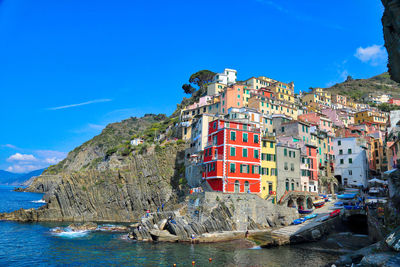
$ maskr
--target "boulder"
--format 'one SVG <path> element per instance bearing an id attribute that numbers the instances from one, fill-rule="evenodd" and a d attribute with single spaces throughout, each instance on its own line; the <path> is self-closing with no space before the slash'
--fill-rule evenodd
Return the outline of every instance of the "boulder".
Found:
<path id="1" fill-rule="evenodd" d="M 90 222 L 86 222 L 88 223 L 80 224 L 74 224 L 74 223 L 69 225 L 68 228 L 69 228 L 73 231 L 92 231 L 97 229 L 97 224 Z"/>
<path id="2" fill-rule="evenodd" d="M 399 252 L 400 252 L 400 226 L 399 226 L 385 238 L 385 241 L 388 246 L 393 250 Z"/>
<path id="3" fill-rule="evenodd" d="M 380 253 L 374 253 L 364 256 L 360 262 L 360 266 L 373 267 L 377 266 L 388 267 L 392 267 L 399 266 L 400 262 L 400 255 L 395 255 L 391 252 L 384 252 Z"/>
<path id="4" fill-rule="evenodd" d="M 167 230 L 160 230 L 152 229 L 151 231 L 150 229 L 150 234 L 153 241 L 168 242 L 177 242 L 179 239 L 179 237 L 175 235 L 170 234 Z"/>
<path id="5" fill-rule="evenodd" d="M 321 230 L 316 229 L 314 230 L 312 230 L 311 235 L 312 239 L 316 240 L 320 239 L 322 235 L 320 231 Z"/>

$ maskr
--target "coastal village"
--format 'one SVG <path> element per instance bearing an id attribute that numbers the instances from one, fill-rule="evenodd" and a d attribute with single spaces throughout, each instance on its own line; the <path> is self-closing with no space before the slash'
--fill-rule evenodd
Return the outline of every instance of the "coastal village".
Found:
<path id="1" fill-rule="evenodd" d="M 221 73 L 217 73 L 207 87 L 207 93 L 199 98 L 198 102 L 185 107 L 181 112 L 182 139 L 190 144 L 185 157 L 185 175 L 189 185 L 196 190 L 208 190 L 227 193 L 238 193 L 255 194 L 274 203 L 279 203 L 290 194 L 302 192 L 303 194 L 334 193 L 340 188 L 349 187 L 367 188 L 371 179 L 381 179 L 384 173 L 396 168 L 399 148 L 397 123 L 400 119 L 400 114 L 397 110 L 387 113 L 363 103 L 359 103 L 344 95 L 333 94 L 322 88 L 314 88 L 309 92 L 295 93 L 293 82 L 285 83 L 264 76 L 251 77 L 244 81 L 237 81 L 237 71 L 233 69 L 226 69 Z M 399 100 L 385 94 L 368 96 L 373 103 L 386 103 L 399 104 Z"/>

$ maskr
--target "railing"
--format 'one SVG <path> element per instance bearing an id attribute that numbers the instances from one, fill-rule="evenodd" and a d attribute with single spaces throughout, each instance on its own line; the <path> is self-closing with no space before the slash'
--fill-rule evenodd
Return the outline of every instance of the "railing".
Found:
<path id="1" fill-rule="evenodd" d="M 212 158 L 212 160 L 223 160 L 224 158 L 223 154 L 217 154 L 219 155 L 214 155 Z"/>
<path id="2" fill-rule="evenodd" d="M 212 146 L 217 146 L 217 143 L 216 143 L 212 141 L 210 142 L 209 140 L 206 144 L 207 147 Z"/>

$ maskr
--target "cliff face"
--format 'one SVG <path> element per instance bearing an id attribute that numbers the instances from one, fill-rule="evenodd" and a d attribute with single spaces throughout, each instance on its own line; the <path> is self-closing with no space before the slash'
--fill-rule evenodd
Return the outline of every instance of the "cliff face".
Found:
<path id="1" fill-rule="evenodd" d="M 0 219 L 27 221 L 94 221 L 131 222 L 136 220 L 145 213 L 147 209 L 154 211 L 163 204 L 167 206 L 175 205 L 178 201 L 185 183 L 183 162 L 184 156 L 185 144 L 173 141 L 166 142 L 162 145 L 155 145 L 150 143 L 133 148 L 128 142 L 136 135 L 145 135 L 146 131 L 154 134 L 153 127 L 173 127 L 174 120 L 163 115 L 147 115 L 142 118 L 131 118 L 118 123 L 108 125 L 101 134 L 86 142 L 69 153 L 66 159 L 55 165 L 50 167 L 40 176 L 35 179 L 25 191 L 45 193 L 46 205 L 38 209 L 22 210 L 7 214 L 0 214 Z M 153 141 L 154 136 L 148 136 L 149 143 Z"/>
<path id="2" fill-rule="evenodd" d="M 400 83 L 400 0 L 382 0 L 385 10 L 382 18 L 383 30 L 385 42 L 385 46 L 388 52 L 388 56 L 389 60 L 388 64 L 389 72 L 393 80 L 394 80 Z"/>
<path id="3" fill-rule="evenodd" d="M 36 179 L 30 188 L 39 191 L 47 191 L 45 198 L 48 204 L 36 210 L 21 210 L 7 214 L 0 214 L 0 219 L 27 221 L 95 221 L 128 222 L 135 221 L 143 215 L 146 209 L 154 211 L 163 204 L 170 206 L 177 204 L 181 190 L 183 160 L 185 145 L 173 142 L 164 148 L 160 147 L 155 150 L 151 148 L 148 152 L 142 155 L 137 154 L 120 160 L 116 157 L 111 158 L 105 170 L 92 169 L 76 172 L 61 172 L 56 175 L 43 175 Z"/>

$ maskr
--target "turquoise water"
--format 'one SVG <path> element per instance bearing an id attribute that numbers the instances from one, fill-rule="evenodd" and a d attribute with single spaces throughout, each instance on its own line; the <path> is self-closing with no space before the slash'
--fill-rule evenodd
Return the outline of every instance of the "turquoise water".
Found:
<path id="1" fill-rule="evenodd" d="M 64 234 L 60 236 L 50 231 L 58 226 L 67 226 L 53 223 L 21 223 L 0 221 L 0 266 L 110 266 L 171 266 L 175 264 L 179 266 L 192 266 L 192 261 L 196 261 L 196 266 L 320 266 L 335 260 L 337 256 L 319 252 L 315 252 L 297 247 L 285 247 L 270 249 L 257 249 L 247 242 L 241 241 L 213 244 L 200 244 L 194 245 L 178 243 L 152 243 L 134 242 L 125 239 L 125 234 L 105 232 L 85 232 L 75 235 Z M 3 199 L 0 203 L 0 212 L 24 208 L 39 207 L 41 204 L 31 202 L 41 199 L 42 195 L 30 193 L 13 192 L 12 187 L 0 186 L 0 195 Z M 207 260 L 211 257 L 213 259 L 211 263 Z"/>

